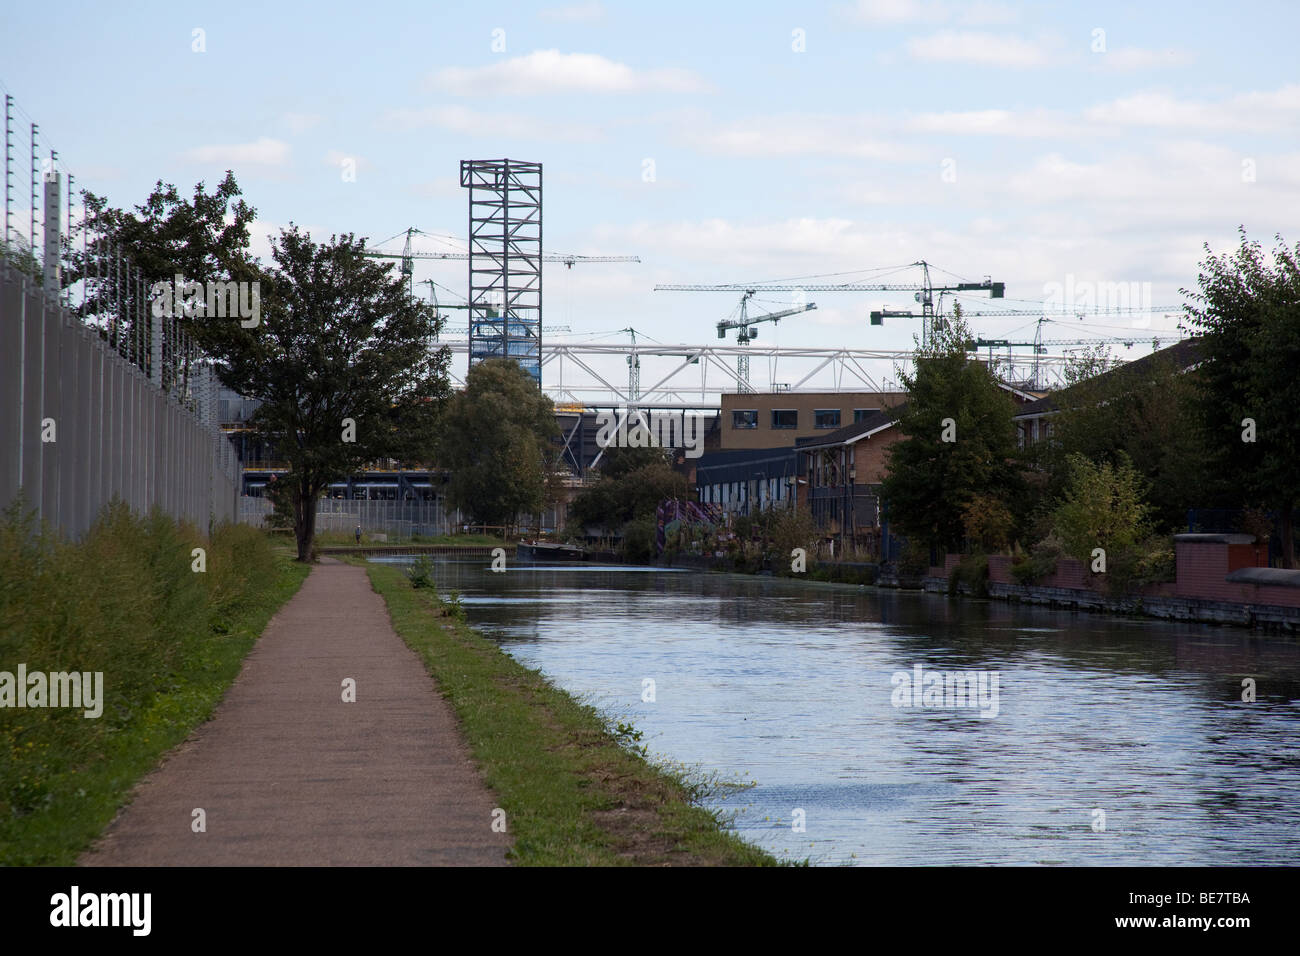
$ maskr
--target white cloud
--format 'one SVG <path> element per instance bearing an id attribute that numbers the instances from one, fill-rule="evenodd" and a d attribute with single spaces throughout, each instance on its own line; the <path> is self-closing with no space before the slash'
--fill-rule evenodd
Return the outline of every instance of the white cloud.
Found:
<path id="1" fill-rule="evenodd" d="M 1158 91 L 1136 93 L 1090 107 L 1077 113 L 1041 108 L 1021 110 L 994 109 L 912 114 L 902 121 L 903 128 L 913 132 L 964 135 L 990 135 L 1031 138 L 1119 136 L 1130 128 L 1145 126 L 1160 130 L 1187 129 L 1211 132 L 1253 131 L 1260 132 L 1294 130 L 1300 110 L 1300 85 L 1289 85 L 1276 90 L 1247 92 L 1220 102 L 1186 100 Z"/>
<path id="2" fill-rule="evenodd" d="M 937 34 L 911 39 L 907 44 L 907 50 L 914 58 L 931 62 L 955 62 L 1014 68 L 1046 66 L 1059 61 L 1051 46 L 1042 40 L 1032 42 L 1013 36 L 979 32 L 943 31 Z"/>
<path id="3" fill-rule="evenodd" d="M 264 265 L 274 265 L 272 254 L 272 239 L 279 237 L 282 224 L 260 219 L 256 219 L 249 224 L 250 252 L 253 256 L 260 259 Z"/>
<path id="4" fill-rule="evenodd" d="M 587 22 L 602 19 L 605 14 L 604 6 L 596 0 L 589 2 L 543 9 L 539 12 L 539 16 L 544 19 L 563 22 Z"/>
<path id="5" fill-rule="evenodd" d="M 226 165 L 230 167 L 252 165 L 272 167 L 284 166 L 288 162 L 290 151 L 289 145 L 283 141 L 262 137 L 252 143 L 223 145 L 208 145 L 191 148 L 182 154 L 182 158 L 194 162 Z"/>
<path id="6" fill-rule="evenodd" d="M 1227 223 L 1276 223 L 1279 209 L 1294 208 L 1300 200 L 1300 176 L 1295 155 L 1264 154 L 1254 157 L 1256 182 L 1242 181 L 1242 155 L 1236 149 L 1195 141 L 1164 141 L 1152 153 L 1115 156 L 1092 162 L 1073 160 L 1056 151 L 1039 158 L 1028 167 L 1006 176 L 996 188 L 1010 200 L 1028 203 L 1031 208 L 1055 203 L 1086 208 L 1095 219 L 1092 235 L 1111 237 L 1137 228 L 1149 233 L 1153 229 L 1210 235 Z"/>
<path id="7" fill-rule="evenodd" d="M 447 67 L 436 72 L 432 78 L 433 87 L 442 91 L 462 95 L 489 95 L 494 94 L 527 95 L 575 92 L 600 93 L 622 93 L 652 91 L 677 92 L 702 92 L 708 88 L 706 83 L 692 71 L 675 68 L 639 70 L 596 54 L 574 53 L 567 54 L 552 49 L 535 51 L 526 55 L 479 67 Z"/>
<path id="8" fill-rule="evenodd" d="M 1077 136 L 1083 125 L 1079 120 L 1060 111 L 1041 109 L 1016 111 L 997 109 L 915 114 L 908 118 L 905 125 L 910 130 L 917 132 L 965 135 L 990 135 L 1032 138 Z M 1106 130 L 1108 134 L 1114 135 L 1116 131 Z"/>
<path id="9" fill-rule="evenodd" d="M 522 139 L 574 142 L 593 142 L 603 139 L 603 134 L 596 126 L 555 122 L 531 115 L 481 112 L 458 106 L 445 106 L 417 109 L 393 109 L 384 113 L 380 120 L 380 126 L 407 130 L 428 127 L 434 127 L 470 136 L 508 137 Z"/>
<path id="10" fill-rule="evenodd" d="M 1257 91 L 1240 94 L 1227 101 L 1215 103 L 1181 100 L 1162 92 L 1138 93 L 1090 108 L 1083 113 L 1086 119 L 1095 123 L 1162 128 L 1190 128 L 1217 131 L 1231 130 L 1272 131 L 1295 130 L 1300 112 L 1300 85 L 1292 84 L 1273 91 Z"/>

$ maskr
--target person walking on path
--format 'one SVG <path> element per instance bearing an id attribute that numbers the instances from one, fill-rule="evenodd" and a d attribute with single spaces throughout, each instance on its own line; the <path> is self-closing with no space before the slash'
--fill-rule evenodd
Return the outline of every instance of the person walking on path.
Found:
<path id="1" fill-rule="evenodd" d="M 358 545 L 361 543 L 362 532 L 362 528 L 360 524 L 358 524 L 355 530 L 355 538 Z"/>

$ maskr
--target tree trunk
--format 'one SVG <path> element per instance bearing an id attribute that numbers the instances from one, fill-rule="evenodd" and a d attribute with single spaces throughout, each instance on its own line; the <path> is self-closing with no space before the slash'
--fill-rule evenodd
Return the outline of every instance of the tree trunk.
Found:
<path id="1" fill-rule="evenodd" d="M 1280 516 L 1282 567 L 1289 569 L 1294 568 L 1294 553 L 1293 502 L 1289 501 L 1282 506 Z"/>
<path id="2" fill-rule="evenodd" d="M 298 549 L 298 561 L 310 563 L 314 541 L 316 514 L 315 498 L 310 489 L 301 485 L 295 489 L 294 502 L 295 535 Z"/>

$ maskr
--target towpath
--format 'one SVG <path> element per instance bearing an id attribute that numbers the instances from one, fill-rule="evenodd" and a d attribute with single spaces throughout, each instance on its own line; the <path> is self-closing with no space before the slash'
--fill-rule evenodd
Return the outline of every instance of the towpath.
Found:
<path id="1" fill-rule="evenodd" d="M 266 628 L 213 717 L 142 781 L 133 799 L 80 862 L 84 865 L 505 865 L 510 836 L 492 829 L 495 801 L 471 761 L 453 713 L 417 657 L 393 631 L 383 599 L 371 590 L 364 569 L 324 559 Z M 355 680 L 355 702 L 345 702 L 343 681 Z M 196 810 L 203 810 L 204 831 L 195 832 Z"/>

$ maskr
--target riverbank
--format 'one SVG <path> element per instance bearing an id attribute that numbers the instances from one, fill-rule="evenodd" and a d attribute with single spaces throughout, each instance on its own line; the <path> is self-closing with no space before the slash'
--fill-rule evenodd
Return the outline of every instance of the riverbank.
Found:
<path id="1" fill-rule="evenodd" d="M 112 820 L 138 781 L 212 713 L 271 617 L 298 590 L 309 569 L 278 553 L 262 532 L 240 525 L 218 527 L 210 540 L 162 515 L 136 516 L 124 506 L 109 506 L 82 542 L 73 543 L 36 530 L 11 509 L 0 526 L 0 671 L 78 672 L 102 674 L 101 715 L 88 720 L 80 709 L 47 707 L 0 710 L 0 865 L 70 865 Z M 196 566 L 195 548 L 203 548 L 203 568 Z"/>
<path id="2" fill-rule="evenodd" d="M 979 589 L 963 580 L 950 580 L 960 555 L 949 555 L 944 568 L 930 568 L 928 573 L 903 575 L 888 566 L 839 562 L 812 562 L 805 573 L 780 573 L 737 566 L 729 557 L 678 556 L 657 566 L 686 566 L 709 571 L 750 576 L 775 576 L 786 580 L 867 585 L 887 590 L 921 591 L 1013 603 L 1021 603 L 1094 613 L 1233 626 L 1294 634 L 1300 632 L 1300 605 L 1233 600 L 1212 582 L 1194 581 L 1188 587 L 1205 587 L 1213 596 L 1178 593 L 1173 584 L 1131 595 L 1111 596 L 1095 587 L 1072 587 L 1063 585 L 1085 580 L 1081 563 L 1064 558 L 1060 581 L 1024 585 L 1009 580 L 1009 558 L 992 556 L 990 576 Z M 1273 569 L 1242 567 L 1227 572 L 1225 565 L 1224 580 L 1265 595 L 1300 593 L 1300 574 Z M 1178 537 L 1216 539 L 1224 536 L 1184 535 Z M 1203 543 L 1212 545 L 1224 542 L 1212 540 Z"/>
<path id="3" fill-rule="evenodd" d="M 1093 590 L 988 582 L 986 595 L 977 595 L 967 584 L 959 584 L 955 593 L 961 596 L 1046 606 L 1093 613 L 1234 626 L 1295 634 L 1300 631 L 1300 608 L 1171 596 L 1145 595 L 1110 597 Z M 936 577 L 922 579 L 922 591 L 951 593 L 947 579 Z"/>
<path id="4" fill-rule="evenodd" d="M 520 865 L 776 865 L 775 858 L 720 827 L 719 819 L 695 802 L 708 787 L 652 766 L 635 748 L 640 735 L 634 728 L 621 724 L 622 742 L 610 733 L 600 714 L 512 658 L 464 622 L 463 613 L 428 589 L 413 589 L 399 568 L 367 563 L 371 584 L 386 601 L 395 630 L 420 657 L 453 709 L 486 785 L 499 796 L 515 841 L 510 858 Z"/>

